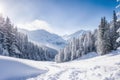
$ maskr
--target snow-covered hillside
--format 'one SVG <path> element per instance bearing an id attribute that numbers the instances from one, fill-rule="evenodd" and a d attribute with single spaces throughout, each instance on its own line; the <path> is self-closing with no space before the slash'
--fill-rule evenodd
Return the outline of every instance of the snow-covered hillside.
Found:
<path id="1" fill-rule="evenodd" d="M 66 40 L 65 40 L 61 37 L 55 34 L 49 32 L 45 30 L 41 30 L 43 29 L 39 30 L 29 31 L 23 29 L 19 29 L 19 31 L 24 33 L 28 35 L 28 38 L 34 42 L 41 44 L 39 45 L 43 45 L 53 48 L 58 49 L 63 48 L 66 44 L 67 43 Z"/>
<path id="2" fill-rule="evenodd" d="M 120 51 L 114 51 L 111 53 L 103 56 L 99 56 L 95 54 L 97 53 L 90 53 L 76 60 L 70 62 L 60 63 L 40 61 L 34 61 L 22 59 L 11 58 L 9 57 L 0 56 L 0 75 L 1 75 L 0 80 L 11 80 L 9 79 L 16 80 L 25 80 L 26 77 L 27 79 L 28 80 L 120 80 Z M 35 77 L 36 74 L 40 74 Z"/>
<path id="3" fill-rule="evenodd" d="M 47 66 L 48 70 L 48 72 L 44 74 L 37 76 L 39 77 L 28 79 L 29 80 L 120 80 L 120 52 L 115 51 L 115 52 L 109 54 L 104 56 L 97 56 L 95 53 L 91 53 L 81 58 L 81 59 L 70 62 L 55 64 L 57 63 L 49 63 L 49 66 Z"/>
<path id="4" fill-rule="evenodd" d="M 89 31 L 82 30 L 80 30 L 72 34 L 68 35 L 65 35 L 64 34 L 63 39 L 68 40 L 75 38 L 77 38 L 84 34 L 88 32 Z"/>

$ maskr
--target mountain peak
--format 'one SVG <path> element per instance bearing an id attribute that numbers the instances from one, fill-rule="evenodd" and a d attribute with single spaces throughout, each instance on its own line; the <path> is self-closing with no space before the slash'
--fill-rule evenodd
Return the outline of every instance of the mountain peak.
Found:
<path id="1" fill-rule="evenodd" d="M 70 40 L 71 39 L 80 37 L 81 35 L 87 33 L 89 31 L 85 30 L 80 30 L 78 31 L 77 31 L 69 35 L 65 35 L 62 37 L 66 40 Z"/>

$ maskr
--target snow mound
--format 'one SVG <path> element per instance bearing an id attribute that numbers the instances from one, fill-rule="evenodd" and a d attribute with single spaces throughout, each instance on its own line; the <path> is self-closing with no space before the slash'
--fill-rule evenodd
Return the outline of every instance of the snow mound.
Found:
<path id="1" fill-rule="evenodd" d="M 39 74 L 47 72 L 45 70 L 41 70 L 34 67 L 28 65 L 21 62 L 20 59 L 10 58 L 11 57 L 0 56 L 0 80 L 24 80 L 29 77 L 33 77 Z"/>
<path id="2" fill-rule="evenodd" d="M 96 52 L 91 52 L 87 54 L 82 56 L 83 57 L 81 57 L 76 60 L 80 60 L 93 58 L 99 56 Z"/>

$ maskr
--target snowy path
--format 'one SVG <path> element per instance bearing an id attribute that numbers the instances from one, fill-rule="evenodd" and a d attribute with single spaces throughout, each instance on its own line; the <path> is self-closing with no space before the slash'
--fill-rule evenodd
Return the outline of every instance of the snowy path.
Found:
<path id="1" fill-rule="evenodd" d="M 48 66 L 46 66 L 48 70 L 48 72 L 44 74 L 42 74 L 34 78 L 27 79 L 30 80 L 94 80 L 92 79 L 97 80 L 120 80 L 120 54 L 112 55 L 114 54 L 110 54 L 108 55 L 102 56 L 88 59 L 82 60 L 77 60 L 70 62 L 55 64 L 57 63 L 48 63 Z"/>
<path id="2" fill-rule="evenodd" d="M 102 67 L 98 66 L 91 68 L 87 70 L 76 68 L 64 69 L 59 69 L 59 71 L 53 73 L 52 74 L 50 70 L 48 73 L 40 75 L 35 78 L 31 78 L 27 80 L 94 80 L 92 79 L 99 80 L 120 80 L 120 65 L 114 65 L 116 66 L 108 67 Z M 53 69 L 52 71 L 54 71 Z"/>

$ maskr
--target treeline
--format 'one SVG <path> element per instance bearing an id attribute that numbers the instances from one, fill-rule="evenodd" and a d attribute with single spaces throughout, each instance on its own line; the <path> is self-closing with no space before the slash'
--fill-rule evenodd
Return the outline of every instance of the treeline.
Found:
<path id="1" fill-rule="evenodd" d="M 17 27 L 13 27 L 15 26 L 13 25 L 8 17 L 6 18 L 2 18 L 4 17 L 0 16 L 0 55 L 10 56 L 14 57 L 27 59 L 38 60 L 54 60 L 55 56 L 57 53 L 57 51 L 53 49 L 46 47 L 40 47 L 37 45 L 36 45 L 29 41 L 27 35 L 24 34 L 20 32 L 18 32 Z"/>
<path id="2" fill-rule="evenodd" d="M 100 55 L 108 54 L 111 50 L 116 50 L 120 45 L 120 43 L 115 41 L 118 39 L 119 35 L 117 31 L 120 31 L 120 30 L 118 30 L 120 27 L 120 21 L 117 21 L 117 18 L 116 13 L 117 12 L 113 11 L 113 20 L 110 22 L 107 21 L 105 17 L 101 18 L 101 21 L 98 29 L 94 30 L 94 32 L 89 32 L 91 31 L 86 32 L 86 34 L 84 34 L 78 38 L 73 38 L 65 48 L 60 50 L 58 54 L 56 55 L 55 60 L 57 62 L 63 62 L 73 60 L 82 56 L 83 55 L 84 55 L 90 52 L 96 52 Z"/>

